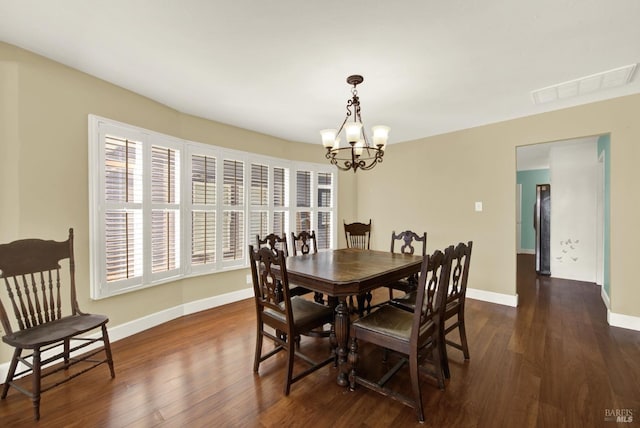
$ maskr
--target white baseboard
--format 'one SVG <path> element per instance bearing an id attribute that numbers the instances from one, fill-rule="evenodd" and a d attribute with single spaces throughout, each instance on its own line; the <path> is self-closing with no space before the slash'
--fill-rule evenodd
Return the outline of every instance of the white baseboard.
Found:
<path id="1" fill-rule="evenodd" d="M 518 303 L 518 295 L 510 295 L 482 290 L 467 288 L 466 297 L 477 300 L 509 306 L 513 307 L 517 307 Z"/>
<path id="2" fill-rule="evenodd" d="M 623 328 L 638 331 L 640 331 L 640 317 L 633 316 L 615 313 L 611 312 L 608 308 L 607 313 L 607 320 L 610 326 Z"/>
<path id="3" fill-rule="evenodd" d="M 115 326 L 108 325 L 109 336 L 110 342 L 114 342 L 132 335 L 180 317 L 248 298 L 253 296 L 253 288 L 246 288 L 246 289 L 207 298 L 173 307 L 126 323 Z M 10 362 L 5 362 L 0 364 L 0 383 L 5 381 L 9 367 Z M 57 348 L 54 348 L 42 354 L 43 361 L 48 356 L 52 356 L 61 351 Z M 101 345 L 97 344 L 83 348 L 82 352 L 86 352 Z M 85 337 L 98 337 L 101 333 L 97 332 Z M 20 364 L 18 367 L 18 372 L 25 368 Z"/>
<path id="4" fill-rule="evenodd" d="M 638 331 L 640 331 L 640 317 L 633 316 L 616 313 L 611 311 L 610 299 L 603 286 L 601 286 L 601 297 L 607 309 L 607 321 L 610 326 L 618 327 Z"/>
<path id="5" fill-rule="evenodd" d="M 517 252 L 519 254 L 526 254 L 535 255 L 535 249 L 518 249 Z"/>

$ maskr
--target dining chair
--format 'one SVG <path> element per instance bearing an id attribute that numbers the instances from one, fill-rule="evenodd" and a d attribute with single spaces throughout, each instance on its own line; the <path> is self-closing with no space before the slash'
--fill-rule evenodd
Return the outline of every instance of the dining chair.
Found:
<path id="1" fill-rule="evenodd" d="M 396 253 L 396 242 L 399 247 L 399 253 L 404 254 L 409 254 L 413 255 L 416 251 L 416 247 L 419 243 L 421 246 L 421 254 L 424 258 L 426 254 L 427 238 L 427 234 L 425 231 L 421 236 L 411 230 L 407 230 L 397 234 L 393 230 L 391 240 L 391 253 Z M 404 279 L 393 282 L 386 285 L 389 291 L 389 299 L 393 300 L 393 290 L 398 290 L 404 292 L 405 294 L 415 290 L 417 286 L 417 274 Z"/>
<path id="2" fill-rule="evenodd" d="M 302 353 L 295 344 L 296 338 L 308 332 L 319 328 L 328 323 L 333 323 L 334 317 L 332 308 L 298 296 L 291 296 L 289 286 L 285 255 L 282 250 L 273 251 L 269 248 L 265 247 L 255 250 L 253 246 L 249 246 L 249 252 L 256 310 L 257 328 L 256 345 L 253 370 L 258 374 L 260 363 L 281 351 L 285 351 L 287 355 L 287 364 L 284 387 L 284 394 L 288 396 L 292 384 L 333 361 L 336 357 L 331 355 L 321 361 L 317 361 Z M 293 375 L 295 357 L 310 366 L 304 370 Z M 265 337 L 272 340 L 276 347 L 263 354 L 263 341 Z M 276 291 L 278 284 L 282 285 L 283 300 L 276 299 Z M 265 329 L 265 326 L 274 330 Z"/>
<path id="3" fill-rule="evenodd" d="M 450 378 L 450 373 L 446 345 L 462 350 L 465 361 L 469 359 L 469 352 L 465 326 L 465 319 L 464 315 L 467 285 L 471 255 L 472 245 L 472 240 L 466 244 L 461 242 L 456 246 L 450 246 L 452 257 L 452 265 L 449 284 L 446 296 L 443 302 L 443 312 L 442 321 L 440 324 L 440 336 L 442 343 L 441 349 L 443 354 L 443 363 L 445 378 Z M 390 304 L 410 312 L 414 310 L 416 296 L 416 292 L 411 292 L 400 297 L 390 300 Z M 460 336 L 460 344 L 450 340 L 446 340 L 446 336 L 457 328 Z M 447 321 L 455 317 L 456 321 L 447 326 Z"/>
<path id="4" fill-rule="evenodd" d="M 419 421 L 424 423 L 424 416 L 419 375 L 425 373 L 435 378 L 440 389 L 444 389 L 444 379 L 440 336 L 438 321 L 442 313 L 442 303 L 447 285 L 447 279 L 451 263 L 451 251 L 449 247 L 444 253 L 437 249 L 432 255 L 424 256 L 419 277 L 416 294 L 418 303 L 412 313 L 391 305 L 385 305 L 368 315 L 353 322 L 350 333 L 351 340 L 348 360 L 351 366 L 349 377 L 350 390 L 355 390 L 356 385 L 361 385 L 399 401 L 415 409 Z M 358 372 L 360 342 L 366 342 L 382 347 L 385 352 L 388 350 L 400 354 L 402 358 L 378 380 L 373 380 Z M 412 396 L 411 398 L 397 388 L 392 389 L 386 386 L 387 382 L 408 362 Z M 431 357 L 432 371 L 424 364 L 427 356 Z"/>
<path id="5" fill-rule="evenodd" d="M 289 254 L 286 236 L 284 233 L 281 237 L 275 233 L 271 233 L 262 238 L 261 239 L 259 234 L 256 235 L 257 248 L 260 248 L 266 245 L 275 252 L 277 250 L 282 250 L 287 258 Z"/>
<path id="6" fill-rule="evenodd" d="M 291 232 L 291 244 L 293 256 L 297 256 L 299 254 L 307 254 L 311 253 L 315 254 L 318 252 L 315 231 L 310 232 L 306 231 L 302 231 L 296 236 L 294 232 Z M 324 304 L 324 298 L 323 293 L 314 292 L 314 299 L 317 303 Z"/>
<path id="7" fill-rule="evenodd" d="M 23 239 L 0 245 L 0 278 L 4 278 L 8 306 L 0 298 L 0 319 L 4 331 L 3 342 L 15 349 L 8 370 L 1 397 L 5 399 L 10 388 L 14 388 L 31 398 L 34 418 L 39 421 L 41 394 L 84 373 L 105 363 L 109 366 L 111 378 L 115 378 L 115 373 L 110 344 L 106 326 L 109 320 L 107 316 L 82 312 L 77 302 L 75 282 L 75 264 L 73 244 L 74 235 L 71 227 L 67 240 L 62 242 L 38 239 Z M 24 385 L 18 385 L 17 380 L 27 374 L 31 375 L 31 391 Z M 62 371 L 65 375 L 43 385 L 42 379 Z M 85 333 L 99 329 L 101 333 L 86 337 Z M 14 313 L 14 324 L 10 321 L 9 309 Z M 68 259 L 68 269 L 59 262 Z M 70 299 L 70 306 L 64 305 L 67 295 Z M 18 363 L 23 363 L 17 374 Z"/>
<path id="8" fill-rule="evenodd" d="M 357 222 L 348 224 L 343 221 L 345 236 L 347 244 L 347 248 L 353 248 L 370 249 L 371 225 L 371 218 L 368 224 Z"/>
<path id="9" fill-rule="evenodd" d="M 455 248 L 452 253 L 452 264 L 449 287 L 445 296 L 445 300 L 443 312 L 443 320 L 440 324 L 441 328 L 440 335 L 442 342 L 444 369 L 445 377 L 449 378 L 450 374 L 446 346 L 446 344 L 462 351 L 465 360 L 469 360 L 470 358 L 466 333 L 464 316 L 467 285 L 472 248 L 473 242 L 468 240 L 467 244 L 460 242 Z M 445 339 L 447 335 L 458 328 L 460 339 L 460 343 Z M 446 327 L 446 321 L 455 318 L 455 321 Z"/>
<path id="10" fill-rule="evenodd" d="M 317 245 L 317 241 L 315 231 L 312 230 L 311 232 L 306 231 L 302 231 L 296 236 L 294 232 L 291 232 L 292 244 L 292 251 L 294 257 L 299 253 L 302 254 L 307 254 L 312 253 L 314 254 L 318 252 Z"/>
<path id="11" fill-rule="evenodd" d="M 371 218 L 368 224 L 357 222 L 347 224 L 343 219 L 344 230 L 347 246 L 347 248 L 351 248 L 370 249 L 371 225 Z M 363 316 L 365 312 L 369 313 L 371 310 L 372 292 L 367 292 L 366 294 L 356 296 L 357 304 L 357 308 L 359 316 Z M 353 308 L 353 297 L 349 296 L 349 306 Z"/>
<path id="12" fill-rule="evenodd" d="M 271 233 L 260 239 L 260 235 L 256 235 L 257 249 L 265 246 L 269 248 L 274 252 L 282 250 L 287 258 L 289 254 L 286 236 L 286 233 L 281 236 Z M 292 284 L 291 285 L 290 291 L 292 295 L 296 295 L 301 296 L 312 292 L 313 291 L 304 287 Z M 278 292 L 278 296 L 281 296 L 282 292 Z"/>

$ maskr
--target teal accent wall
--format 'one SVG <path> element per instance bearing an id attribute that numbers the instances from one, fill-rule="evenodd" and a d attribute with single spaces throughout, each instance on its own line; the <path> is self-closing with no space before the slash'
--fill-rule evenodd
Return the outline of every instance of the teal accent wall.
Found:
<path id="1" fill-rule="evenodd" d="M 609 264 L 610 258 L 610 134 L 599 136 L 597 143 L 598 158 L 604 151 L 604 225 L 604 283 L 603 285 L 608 297 L 610 295 L 610 268 Z"/>
<path id="2" fill-rule="evenodd" d="M 539 169 L 537 170 L 517 171 L 517 184 L 522 184 L 521 229 L 521 248 L 525 250 L 535 250 L 535 230 L 533 226 L 533 215 L 536 196 L 536 184 L 550 184 L 549 169 Z"/>

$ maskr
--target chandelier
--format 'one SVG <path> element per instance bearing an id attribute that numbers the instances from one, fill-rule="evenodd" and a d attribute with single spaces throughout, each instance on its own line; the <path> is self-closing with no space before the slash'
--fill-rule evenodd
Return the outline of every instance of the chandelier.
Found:
<path id="1" fill-rule="evenodd" d="M 326 149 L 326 158 L 330 160 L 330 163 L 345 171 L 351 170 L 355 173 L 358 169 L 370 170 L 378 163 L 382 162 L 390 128 L 386 126 L 372 126 L 373 144 L 369 142 L 362 123 L 360 108 L 360 103 L 356 87 L 365 80 L 359 75 L 353 75 L 346 78 L 347 83 L 354 86 L 351 90 L 352 98 L 347 101 L 346 107 L 347 111 L 345 119 L 339 129 L 325 129 L 320 131 L 323 145 Z M 340 140 L 338 136 L 344 128 L 347 146 L 340 147 Z"/>

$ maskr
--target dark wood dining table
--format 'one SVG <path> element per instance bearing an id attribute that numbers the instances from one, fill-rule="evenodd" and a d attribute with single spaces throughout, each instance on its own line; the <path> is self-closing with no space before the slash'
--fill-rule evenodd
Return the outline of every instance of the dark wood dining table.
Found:
<path id="1" fill-rule="evenodd" d="M 348 248 L 288 257 L 286 261 L 289 281 L 293 283 L 338 299 L 335 320 L 335 336 L 339 372 L 337 381 L 339 385 L 344 386 L 348 385 L 347 372 L 342 370 L 346 362 L 350 323 L 350 313 L 347 301 L 348 296 L 363 294 L 393 281 L 398 280 L 419 272 L 422 260 L 420 256 L 379 251 Z"/>

